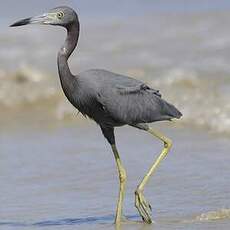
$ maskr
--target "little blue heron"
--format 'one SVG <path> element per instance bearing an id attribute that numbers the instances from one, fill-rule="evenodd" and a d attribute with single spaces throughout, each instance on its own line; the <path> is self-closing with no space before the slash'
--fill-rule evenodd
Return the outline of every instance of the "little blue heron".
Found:
<path id="1" fill-rule="evenodd" d="M 64 93 L 72 105 L 78 109 L 82 114 L 94 120 L 100 127 L 104 136 L 111 146 L 116 162 L 119 178 L 120 186 L 115 221 L 116 225 L 121 222 L 122 214 L 122 206 L 124 197 L 126 182 L 126 172 L 123 166 L 115 143 L 114 128 L 119 126 L 128 125 L 148 132 L 162 141 L 164 145 L 162 151 L 145 176 L 138 186 L 135 192 L 135 205 L 144 222 L 148 223 L 152 223 L 151 214 L 151 206 L 146 200 L 143 194 L 144 187 L 152 174 L 153 174 L 160 163 L 165 157 L 172 145 L 172 141 L 159 132 L 150 127 L 147 123 L 166 120 L 170 121 L 174 118 L 178 119 L 183 115 L 173 105 L 163 100 L 159 91 L 152 88 L 140 81 L 132 78 L 100 69 L 94 69 L 88 70 L 77 75 L 73 75 L 70 70 L 68 64 L 68 59 L 77 45 L 80 27 L 77 13 L 71 8 L 66 6 L 62 6 L 50 10 L 49 12 L 42 15 L 21 20 L 11 25 L 12 27 L 35 23 L 49 25 L 63 26 L 67 31 L 67 37 L 64 44 L 58 53 L 57 59 L 58 69 L 61 85 Z"/>

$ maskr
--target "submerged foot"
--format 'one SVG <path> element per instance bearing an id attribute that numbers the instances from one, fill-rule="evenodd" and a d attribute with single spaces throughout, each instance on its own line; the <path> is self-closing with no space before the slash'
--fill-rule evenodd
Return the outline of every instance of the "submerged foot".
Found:
<path id="1" fill-rule="evenodd" d="M 135 206 L 138 210 L 140 215 L 145 223 L 151 224 L 152 223 L 151 214 L 152 209 L 151 206 L 146 200 L 142 192 L 136 191 L 135 194 Z"/>

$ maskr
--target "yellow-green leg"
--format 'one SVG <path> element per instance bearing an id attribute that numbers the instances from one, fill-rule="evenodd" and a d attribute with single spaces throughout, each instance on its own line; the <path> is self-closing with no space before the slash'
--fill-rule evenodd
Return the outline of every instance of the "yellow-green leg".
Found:
<path id="1" fill-rule="evenodd" d="M 144 177 L 140 184 L 138 185 L 136 190 L 135 193 L 135 205 L 139 212 L 144 222 L 148 223 L 152 223 L 151 214 L 151 207 L 149 203 L 146 200 L 143 194 L 144 187 L 149 180 L 150 176 L 154 173 L 157 168 L 162 160 L 165 158 L 172 145 L 172 141 L 161 133 L 160 132 L 146 126 L 145 126 L 144 130 L 148 131 L 150 134 L 158 138 L 163 142 L 164 146 L 163 150 L 162 151 L 147 173 Z M 140 125 L 135 127 L 143 129 Z"/>
<path id="2" fill-rule="evenodd" d="M 122 164 L 115 144 L 112 144 L 111 146 L 113 151 L 116 162 L 117 167 L 119 175 L 120 186 L 119 191 L 119 195 L 116 212 L 115 222 L 116 224 L 120 224 L 122 216 L 122 210 L 124 197 L 125 193 L 126 179 L 126 172 Z"/>

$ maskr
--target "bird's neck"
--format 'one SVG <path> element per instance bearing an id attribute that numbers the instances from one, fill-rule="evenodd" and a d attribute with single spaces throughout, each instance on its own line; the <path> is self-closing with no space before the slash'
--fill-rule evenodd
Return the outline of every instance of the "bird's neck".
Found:
<path id="1" fill-rule="evenodd" d="M 79 30 L 80 28 L 78 20 L 76 22 L 66 27 L 67 31 L 67 36 L 64 44 L 60 50 L 59 49 L 57 61 L 58 67 L 59 76 L 60 78 L 62 87 L 65 93 L 65 94 L 69 91 L 71 86 L 73 82 L 73 76 L 69 68 L 68 61 L 69 56 L 71 55 L 75 48 L 77 44 L 79 35 Z"/>
<path id="2" fill-rule="evenodd" d="M 67 60 L 72 53 L 76 46 L 78 41 L 80 28 L 79 22 L 77 19 L 75 22 L 71 24 L 66 26 L 67 34 L 67 36 L 64 44 L 60 50 L 58 54 L 58 55 L 63 56 L 65 56 Z"/>

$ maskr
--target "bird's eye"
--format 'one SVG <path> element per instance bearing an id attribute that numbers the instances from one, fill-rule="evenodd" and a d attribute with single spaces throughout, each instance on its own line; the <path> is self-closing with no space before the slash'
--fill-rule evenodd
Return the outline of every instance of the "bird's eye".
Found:
<path id="1" fill-rule="evenodd" d="M 61 11 L 57 13 L 57 17 L 58 19 L 62 19 L 64 17 L 64 13 Z"/>

